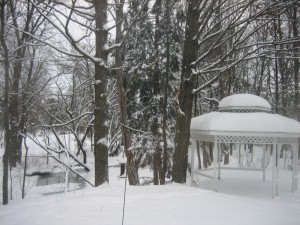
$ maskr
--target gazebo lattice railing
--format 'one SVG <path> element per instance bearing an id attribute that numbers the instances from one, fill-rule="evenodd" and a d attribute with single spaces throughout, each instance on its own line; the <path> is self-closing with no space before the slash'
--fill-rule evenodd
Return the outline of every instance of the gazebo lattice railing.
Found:
<path id="1" fill-rule="evenodd" d="M 203 173 L 202 174 L 203 169 L 195 169 L 194 161 L 195 153 L 195 145 L 193 145 L 191 160 L 191 182 L 194 183 L 195 181 L 195 175 L 204 176 L 213 179 L 213 190 L 218 190 L 216 185 L 217 181 L 220 177 L 221 169 L 246 170 L 263 171 L 263 181 L 265 181 L 266 157 L 266 149 L 267 145 L 273 145 L 272 164 L 272 197 L 279 196 L 279 178 L 278 167 L 279 163 L 278 159 L 279 151 L 284 143 L 285 144 L 291 145 L 293 155 L 292 168 L 292 182 L 291 191 L 293 192 L 298 189 L 297 183 L 298 185 L 298 143 L 299 139 L 294 137 L 278 137 L 256 136 L 242 136 L 220 135 L 205 135 L 197 134 L 193 133 L 191 136 L 193 141 L 198 141 L 209 142 L 214 143 L 213 151 L 214 155 L 213 160 L 213 168 L 214 172 L 212 177 Z M 219 144 L 254 144 L 263 145 L 263 149 L 262 168 L 260 169 L 245 168 L 223 167 L 221 165 L 221 150 Z"/>

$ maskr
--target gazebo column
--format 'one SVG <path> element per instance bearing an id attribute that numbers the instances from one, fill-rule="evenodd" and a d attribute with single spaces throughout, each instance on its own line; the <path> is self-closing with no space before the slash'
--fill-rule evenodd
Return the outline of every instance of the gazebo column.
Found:
<path id="1" fill-rule="evenodd" d="M 217 144 L 217 136 L 214 137 L 213 153 L 213 161 L 214 165 L 213 180 L 213 190 L 217 191 L 217 153 L 218 149 Z"/>
<path id="2" fill-rule="evenodd" d="M 293 166 L 292 173 L 292 192 L 296 191 L 297 190 L 298 182 L 298 146 L 297 144 L 293 144 L 292 147 L 293 155 L 292 168 Z"/>
<path id="3" fill-rule="evenodd" d="M 192 139 L 192 143 L 191 156 L 191 185 L 194 185 L 195 181 L 194 183 L 195 170 L 194 172 L 195 169 L 194 167 L 194 163 L 195 147 L 195 142 L 197 141 L 193 140 Z"/>
<path id="4" fill-rule="evenodd" d="M 267 144 L 264 144 L 263 147 L 263 153 L 262 164 L 263 176 L 263 180 L 265 183 L 265 177 L 266 171 L 265 173 L 266 167 L 266 158 Z"/>
<path id="5" fill-rule="evenodd" d="M 273 152 L 272 156 L 273 160 L 272 167 L 272 198 L 276 198 L 274 197 L 278 196 L 278 152 L 276 140 L 274 140 L 273 147 Z"/>
<path id="6" fill-rule="evenodd" d="M 298 175 L 299 177 L 298 172 L 298 161 L 299 155 L 298 155 L 299 153 L 298 148 L 299 150 L 299 145 L 300 144 L 296 145 L 295 150 L 295 191 L 299 190 L 298 189 Z"/>
<path id="7" fill-rule="evenodd" d="M 221 143 L 218 143 L 217 146 L 217 154 L 218 168 L 218 180 L 220 180 L 221 166 Z"/>
<path id="8" fill-rule="evenodd" d="M 282 144 L 277 144 L 276 157 L 276 196 L 279 196 L 279 155 L 282 148 Z"/>
<path id="9" fill-rule="evenodd" d="M 298 172 L 298 161 L 299 155 L 298 156 L 299 152 L 298 148 L 299 150 L 299 145 L 296 145 L 295 152 L 296 155 L 295 160 L 295 191 L 299 190 L 298 189 L 298 175 L 299 177 Z"/>

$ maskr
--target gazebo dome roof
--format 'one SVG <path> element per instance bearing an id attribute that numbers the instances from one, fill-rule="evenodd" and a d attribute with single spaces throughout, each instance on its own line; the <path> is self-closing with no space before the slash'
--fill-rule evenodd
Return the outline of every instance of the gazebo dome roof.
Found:
<path id="1" fill-rule="evenodd" d="M 251 94 L 237 94 L 230 96 L 226 97 L 220 101 L 219 106 L 219 111 L 222 112 L 271 112 L 271 106 L 268 101 L 258 96 Z"/>
<path id="2" fill-rule="evenodd" d="M 213 112 L 206 114 L 193 118 L 191 124 L 191 130 L 192 136 L 197 133 L 209 135 L 224 135 L 241 136 L 246 135 L 257 136 L 286 137 L 300 137 L 300 123 L 294 120 L 277 114 L 273 114 L 261 112 L 253 113 L 240 113 L 218 112 Z"/>
<path id="3" fill-rule="evenodd" d="M 200 135 L 219 136 L 233 136 L 237 137 L 242 136 L 275 137 L 289 137 L 300 138 L 300 123 L 297 121 L 280 115 L 271 113 L 271 107 L 268 101 L 258 96 L 250 94 L 237 94 L 225 98 L 219 102 L 219 112 L 212 112 L 193 118 L 192 117 L 190 129 L 193 138 Z"/>

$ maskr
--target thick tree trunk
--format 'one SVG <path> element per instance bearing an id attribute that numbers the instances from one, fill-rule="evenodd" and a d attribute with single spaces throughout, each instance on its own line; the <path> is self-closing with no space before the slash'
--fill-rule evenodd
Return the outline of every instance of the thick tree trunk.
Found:
<path id="1" fill-rule="evenodd" d="M 194 77 L 192 74 L 192 63 L 196 60 L 198 49 L 198 45 L 197 40 L 193 37 L 195 37 L 198 30 L 198 13 L 195 9 L 198 2 L 197 0 L 192 0 L 189 2 L 188 9 L 186 27 L 186 32 L 184 45 L 183 58 L 181 80 L 180 88 L 175 99 L 176 109 L 177 112 L 176 123 L 175 150 L 173 160 L 173 168 L 172 173 L 173 181 L 177 183 L 186 183 L 186 175 L 188 156 L 188 150 L 190 134 L 190 126 L 192 115 L 193 94 L 194 82 Z"/>
<path id="2" fill-rule="evenodd" d="M 122 125 L 121 128 L 123 145 L 125 154 L 127 158 L 127 170 L 128 180 L 130 185 L 139 185 L 138 166 L 135 157 L 132 152 L 128 151 L 131 144 L 131 140 L 130 133 L 126 125 L 127 123 L 127 115 L 126 96 L 123 83 L 122 74 L 122 68 L 121 49 L 117 48 L 115 52 L 116 76 L 117 83 L 118 99 L 120 114 L 120 121 Z M 122 40 L 121 35 L 122 23 L 120 22 L 123 18 L 123 10 L 124 0 L 119 1 L 118 0 L 114 1 L 118 4 L 116 12 L 116 19 L 117 23 L 116 28 L 116 43 L 121 43 Z"/>
<path id="3" fill-rule="evenodd" d="M 95 165 L 95 186 L 98 186 L 104 183 L 109 181 L 108 172 L 108 158 L 107 135 L 107 127 L 105 124 L 107 117 L 108 110 L 107 101 L 107 89 L 107 76 L 108 72 L 106 67 L 107 59 L 107 53 L 104 48 L 107 42 L 107 8 L 108 7 L 107 0 L 94 0 L 95 12 L 96 30 L 95 34 L 96 42 L 96 56 L 100 61 L 95 63 L 95 96 L 94 117 L 95 115 L 94 126 L 95 131 L 94 134 L 94 143 Z"/>
<path id="4" fill-rule="evenodd" d="M 179 98 L 181 103 L 179 111 L 177 112 L 176 125 L 175 147 L 175 151 L 173 161 L 173 169 L 172 171 L 173 181 L 177 183 L 186 183 L 186 175 L 188 156 L 188 150 L 190 134 L 190 125 L 192 114 L 192 100 L 193 96 L 192 94 L 193 84 L 188 81 L 185 81 L 181 89 L 180 93 L 181 97 Z"/>
<path id="5" fill-rule="evenodd" d="M 2 200 L 3 205 L 9 204 L 8 203 L 8 182 L 9 160 L 9 153 L 10 155 L 9 149 L 7 143 L 11 142 L 10 141 L 9 110 L 9 56 L 8 49 L 6 44 L 4 35 L 5 33 L 5 9 L 6 3 L 2 2 L 0 4 L 1 7 L 0 20 L 0 39 L 1 45 L 3 49 L 4 61 L 3 59 L 4 69 L 5 82 L 4 85 L 4 99 L 3 103 L 4 113 L 4 143 L 5 151 L 3 157 L 3 173 L 2 191 L 3 202 Z"/>
<path id="6" fill-rule="evenodd" d="M 165 177 L 167 173 L 168 169 L 168 161 L 167 132 L 167 122 L 168 114 L 167 116 L 168 96 L 168 90 L 170 71 L 170 1 L 166 0 L 165 4 L 166 12 L 166 18 L 165 16 L 166 24 L 166 71 L 164 83 L 164 90 L 163 97 L 164 95 L 163 102 L 163 109 L 162 107 L 163 115 L 162 131 L 163 145 L 163 171 L 161 179 L 161 183 L 165 185 Z"/>
<path id="7" fill-rule="evenodd" d="M 25 54 L 25 50 L 23 51 L 22 52 L 20 48 L 17 52 L 17 54 L 16 61 L 14 67 L 13 78 L 10 97 L 9 98 L 9 109 L 11 132 L 10 137 L 11 141 L 7 144 L 9 148 L 11 153 L 10 156 L 10 166 L 15 167 L 17 162 L 21 164 L 21 157 L 22 153 L 21 151 L 22 141 L 22 137 L 19 137 L 19 131 L 21 130 L 19 126 L 23 124 L 19 124 L 19 110 L 20 112 L 19 105 L 19 83 L 21 78 L 22 62 L 22 58 L 23 58 Z"/>
<path id="8" fill-rule="evenodd" d="M 159 54 L 160 54 L 159 49 L 159 42 L 161 35 L 160 28 L 161 26 L 159 17 L 161 13 L 161 0 L 156 0 L 155 5 L 153 10 L 155 13 L 155 23 L 156 25 L 154 43 L 154 47 L 156 50 L 156 57 L 155 70 L 153 75 L 153 79 L 152 83 L 153 87 L 153 97 L 156 102 L 152 106 L 154 113 L 153 123 L 151 129 L 154 139 L 155 147 L 154 145 L 153 165 L 154 181 L 154 185 L 159 185 L 164 177 L 163 173 L 162 160 L 162 150 L 160 144 L 161 137 L 161 133 L 159 132 L 160 128 L 159 123 L 162 121 L 158 121 L 158 116 L 159 118 L 160 112 L 161 100 L 159 96 L 160 94 L 160 74 L 158 62 Z"/>
<path id="9" fill-rule="evenodd" d="M 3 182 L 2 186 L 3 190 L 2 196 L 3 194 L 3 200 L 2 204 L 4 205 L 8 204 L 8 178 L 9 164 L 9 160 L 7 154 L 4 154 L 3 157 Z"/>
<path id="10" fill-rule="evenodd" d="M 18 38 L 15 54 L 15 58 L 13 68 L 10 94 L 9 99 L 9 121 L 11 129 L 10 133 L 10 137 L 11 141 L 7 143 L 10 153 L 10 166 L 15 167 L 17 163 L 21 163 L 22 149 L 22 144 L 23 138 L 19 134 L 20 131 L 23 131 L 25 123 L 21 123 L 24 121 L 20 121 L 20 117 L 21 111 L 19 100 L 20 94 L 20 84 L 23 73 L 22 69 L 23 69 L 24 58 L 28 47 L 26 44 L 29 38 L 28 32 L 33 28 L 32 21 L 34 9 L 28 3 L 27 5 L 25 17 L 25 24 L 22 24 L 23 28 L 22 29 L 23 32 L 16 31 Z M 16 12 L 16 5 L 12 1 L 8 1 L 10 9 L 10 13 L 12 14 L 12 20 L 15 27 L 18 28 L 18 24 Z M 34 32 L 33 30 L 30 31 Z"/>

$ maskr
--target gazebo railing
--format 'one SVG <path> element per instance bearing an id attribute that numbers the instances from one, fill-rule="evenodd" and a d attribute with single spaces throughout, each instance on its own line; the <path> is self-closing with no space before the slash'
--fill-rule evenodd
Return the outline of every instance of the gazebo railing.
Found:
<path id="1" fill-rule="evenodd" d="M 263 180 L 265 180 L 266 158 L 266 145 L 273 145 L 273 149 L 275 149 L 272 156 L 273 161 L 272 166 L 272 197 L 278 196 L 278 186 L 279 182 L 278 171 L 278 160 L 279 150 L 283 144 L 287 144 L 291 145 L 293 154 L 293 158 L 292 183 L 291 191 L 293 192 L 298 189 L 298 143 L 299 139 L 296 137 L 279 137 L 257 136 L 242 136 L 234 135 L 236 136 L 226 135 L 207 135 L 195 132 L 191 132 L 191 136 L 193 141 L 197 141 L 210 142 L 214 143 L 213 151 L 214 153 L 213 167 L 214 175 L 212 176 L 205 174 L 203 170 L 199 169 L 195 169 L 194 162 L 194 154 L 195 148 L 194 146 L 192 151 L 191 166 L 191 174 L 192 182 L 194 182 L 194 175 L 198 175 L 207 177 L 213 179 L 213 187 L 216 191 L 216 182 L 217 176 L 220 180 L 220 169 L 248 170 L 263 171 Z M 220 149 L 218 146 L 222 143 L 247 144 L 258 144 L 264 146 L 263 150 L 262 169 L 251 169 L 227 167 L 222 167 L 220 163 Z"/>
<path id="2" fill-rule="evenodd" d="M 300 140 L 296 137 L 280 137 L 260 136 L 244 136 L 234 135 L 236 136 L 230 135 L 207 135 L 199 133 L 193 132 L 191 134 L 192 139 L 207 142 L 212 142 L 212 143 L 216 141 L 218 143 L 226 143 L 247 144 L 273 144 L 275 140 L 276 144 L 298 144 L 298 140 Z"/>

